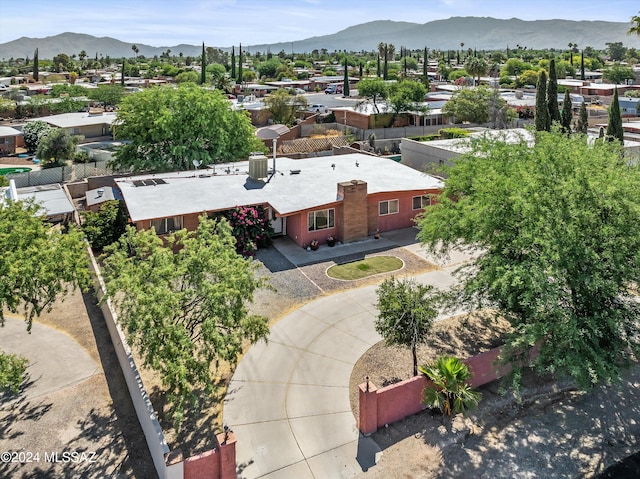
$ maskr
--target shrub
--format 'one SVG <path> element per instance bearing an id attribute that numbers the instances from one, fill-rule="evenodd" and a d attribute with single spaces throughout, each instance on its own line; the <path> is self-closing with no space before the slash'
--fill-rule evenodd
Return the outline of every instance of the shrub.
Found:
<path id="1" fill-rule="evenodd" d="M 462 128 L 444 128 L 439 130 L 439 133 L 442 139 L 446 139 L 461 138 L 465 137 L 469 135 L 468 131 Z"/>
<path id="2" fill-rule="evenodd" d="M 463 413 L 476 407 L 481 398 L 481 394 L 473 390 L 467 381 L 470 377 L 469 367 L 459 359 L 454 357 L 444 356 L 431 363 L 419 367 L 420 372 L 424 373 L 434 384 L 425 388 L 423 392 L 423 403 L 428 406 L 438 408 L 445 416 L 450 417 L 455 414 Z"/>
<path id="3" fill-rule="evenodd" d="M 253 256 L 258 248 L 268 246 L 274 233 L 270 220 L 264 207 L 260 206 L 241 206 L 225 212 L 221 215 L 228 221 L 232 229 L 232 233 L 236 240 L 236 248 L 239 254 L 246 256 Z"/>
<path id="4" fill-rule="evenodd" d="M 17 394 L 23 381 L 24 375 L 28 362 L 26 358 L 15 355 L 0 352 L 0 392 L 9 392 Z"/>
<path id="5" fill-rule="evenodd" d="M 88 153 L 85 151 L 76 151 L 74 154 L 72 159 L 74 163 L 88 163 L 90 160 Z"/>
<path id="6" fill-rule="evenodd" d="M 113 243 L 119 239 L 125 231 L 127 224 L 127 216 L 123 204 L 117 200 L 111 200 L 105 202 L 98 212 L 86 211 L 82 213 L 84 220 L 82 228 L 87 238 L 93 249 L 100 252 L 105 247 Z"/>

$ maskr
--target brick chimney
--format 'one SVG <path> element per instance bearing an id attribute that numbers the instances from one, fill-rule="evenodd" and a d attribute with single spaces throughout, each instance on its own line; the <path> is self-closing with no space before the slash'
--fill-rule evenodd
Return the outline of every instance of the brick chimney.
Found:
<path id="1" fill-rule="evenodd" d="M 368 214 L 367 191 L 367 182 L 360 180 L 354 180 L 337 184 L 337 197 L 343 199 L 340 222 L 342 226 L 339 240 L 346 243 L 363 239 L 368 236 Z"/>

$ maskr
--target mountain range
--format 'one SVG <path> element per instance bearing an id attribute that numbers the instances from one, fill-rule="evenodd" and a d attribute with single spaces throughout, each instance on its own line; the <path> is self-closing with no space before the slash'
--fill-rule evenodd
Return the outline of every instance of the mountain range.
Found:
<path id="1" fill-rule="evenodd" d="M 434 49 L 459 49 L 462 42 L 466 48 L 485 49 L 499 49 L 514 48 L 518 46 L 537 49 L 549 48 L 564 49 L 570 43 L 577 44 L 579 48 L 590 46 L 597 49 L 604 49 L 609 42 L 621 42 L 628 47 L 640 48 L 640 37 L 626 35 L 631 24 L 620 22 L 556 20 L 525 21 L 515 18 L 506 20 L 487 17 L 455 17 L 444 20 L 438 20 L 422 24 L 385 20 L 375 21 L 349 27 L 336 33 L 288 42 L 243 46 L 244 50 L 276 53 L 280 51 L 308 52 L 325 49 L 330 52 L 335 50 L 364 51 L 376 50 L 380 42 L 388 43 L 413 49 L 429 48 Z M 37 47 L 41 58 L 52 58 L 59 53 L 78 54 L 84 49 L 88 56 L 133 57 L 132 43 L 108 37 L 97 37 L 87 34 L 63 33 L 58 35 L 42 38 L 23 37 L 0 45 L 0 59 L 32 57 Z M 173 55 L 196 56 L 200 54 L 202 46 L 185 44 L 157 47 L 136 43 L 140 55 L 147 57 L 159 55 L 169 49 Z M 218 45 L 214 46 L 227 50 L 231 47 Z"/>

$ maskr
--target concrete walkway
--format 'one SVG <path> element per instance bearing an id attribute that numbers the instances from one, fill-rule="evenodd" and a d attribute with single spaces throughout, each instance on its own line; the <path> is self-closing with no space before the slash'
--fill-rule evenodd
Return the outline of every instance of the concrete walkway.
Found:
<path id="1" fill-rule="evenodd" d="M 260 343 L 252 347 L 239 363 L 229 387 L 224 408 L 224 422 L 235 432 L 237 440 L 237 463 L 240 478 L 297 479 L 349 478 L 375 464 L 375 455 L 379 451 L 373 441 L 359 436 L 349 400 L 349 382 L 354 363 L 372 346 L 381 340 L 374 327 L 376 294 L 375 285 L 320 298 L 287 315 L 272 328 L 268 344 Z M 449 267 L 417 276 L 418 281 L 446 288 L 455 282 Z M 423 254 L 419 245 L 406 245 L 417 254 Z M 451 263 L 465 258 L 457 255 Z"/>

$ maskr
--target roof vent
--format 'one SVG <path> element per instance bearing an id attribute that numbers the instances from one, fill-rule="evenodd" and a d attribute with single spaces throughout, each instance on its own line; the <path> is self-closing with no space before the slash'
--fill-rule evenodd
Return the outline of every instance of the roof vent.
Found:
<path id="1" fill-rule="evenodd" d="M 297 170 L 290 170 L 290 174 L 293 175 L 295 175 L 300 174 L 301 170 L 299 169 L 295 169 Z"/>
<path id="2" fill-rule="evenodd" d="M 268 159 L 265 155 L 259 154 L 261 155 L 251 155 L 249 158 L 249 175 L 251 179 L 257 180 L 268 177 Z"/>

